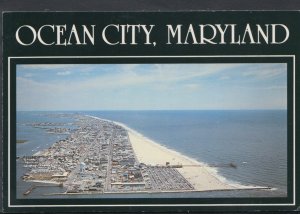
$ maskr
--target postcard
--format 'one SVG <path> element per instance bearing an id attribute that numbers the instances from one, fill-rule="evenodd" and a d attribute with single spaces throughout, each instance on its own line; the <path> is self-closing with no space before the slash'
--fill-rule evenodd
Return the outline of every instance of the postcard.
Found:
<path id="1" fill-rule="evenodd" d="M 210 211 L 297 210 L 299 204 L 297 187 L 299 183 L 299 149 L 296 129 L 297 117 L 298 70 L 300 51 L 298 39 L 300 35 L 299 12 L 267 11 L 218 11 L 212 12 L 7 12 L 3 13 L 4 75 L 4 100 L 3 123 L 4 129 L 3 154 L 4 192 L 3 203 L 5 212 L 66 212 L 70 211 L 89 212 L 192 211 Z"/>

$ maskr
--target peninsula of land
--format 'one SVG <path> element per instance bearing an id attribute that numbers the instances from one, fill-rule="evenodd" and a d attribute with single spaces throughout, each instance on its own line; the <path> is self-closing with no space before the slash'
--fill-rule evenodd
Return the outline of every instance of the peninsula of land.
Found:
<path id="1" fill-rule="evenodd" d="M 148 139 L 135 131 L 122 124 L 115 122 L 86 115 L 73 115 L 77 129 L 73 130 L 67 130 L 69 134 L 68 137 L 55 143 L 47 149 L 38 152 L 31 156 L 23 156 L 24 166 L 28 168 L 28 172 L 23 176 L 23 180 L 30 182 L 36 182 L 55 183 L 66 188 L 65 194 L 92 194 L 113 193 L 164 192 L 208 191 L 219 190 L 252 189 L 262 187 L 250 187 L 231 184 L 222 180 L 212 171 L 211 167 L 198 162 Z"/>

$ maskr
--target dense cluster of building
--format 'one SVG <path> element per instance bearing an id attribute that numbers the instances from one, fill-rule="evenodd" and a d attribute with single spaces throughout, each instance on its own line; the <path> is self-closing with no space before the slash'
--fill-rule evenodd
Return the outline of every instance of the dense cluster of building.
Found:
<path id="1" fill-rule="evenodd" d="M 65 127 L 66 126 L 71 124 L 66 123 L 62 123 L 44 122 L 40 122 L 38 123 L 33 123 L 25 124 L 32 126 L 36 128 L 40 128 L 45 129 L 48 133 L 61 134 L 70 134 L 72 130 L 71 128 Z"/>
<path id="2" fill-rule="evenodd" d="M 193 190 L 193 186 L 174 168 L 167 166 L 149 166 L 138 162 L 128 136 L 127 130 L 114 122 L 82 115 L 73 115 L 75 121 L 74 124 L 78 127 L 69 134 L 67 138 L 54 143 L 51 147 L 32 156 L 23 157 L 24 164 L 29 170 L 22 178 L 27 181 L 33 181 L 42 180 L 48 182 L 57 182 L 62 184 L 67 189 L 67 193 L 87 193 L 94 192 L 98 193 L 113 192 L 133 192 L 146 191 L 150 192 L 171 191 L 188 191 Z"/>

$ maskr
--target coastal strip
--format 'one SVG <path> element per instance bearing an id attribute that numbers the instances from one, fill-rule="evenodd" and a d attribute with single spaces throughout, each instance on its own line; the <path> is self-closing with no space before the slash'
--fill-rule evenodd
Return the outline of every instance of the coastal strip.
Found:
<path id="1" fill-rule="evenodd" d="M 134 193 L 143 192 L 148 193 L 171 192 L 185 192 L 246 189 L 267 189 L 269 188 L 237 185 L 228 182 L 213 172 L 213 168 L 165 147 L 149 139 L 132 129 L 121 123 L 87 115 L 82 115 L 76 114 L 69 117 L 74 117 L 74 123 L 77 127 L 64 139 L 58 141 L 48 148 L 40 151 L 31 156 L 23 156 L 24 167 L 28 168 L 28 172 L 22 176 L 23 180 L 29 182 L 39 182 L 55 184 L 66 188 L 66 194 L 82 194 L 125 193 Z M 26 192 L 31 192 L 33 189 Z"/>
<path id="2" fill-rule="evenodd" d="M 201 191 L 215 190 L 236 189 L 237 187 L 221 181 L 208 170 L 210 170 L 208 166 L 206 166 L 183 155 L 158 144 L 144 137 L 133 132 L 129 131 L 129 137 L 134 150 L 139 161 L 146 164 L 161 165 L 166 165 L 167 162 L 171 165 L 179 165 L 183 167 L 177 169 L 193 186 L 196 190 Z"/>
<path id="3" fill-rule="evenodd" d="M 130 141 L 136 156 L 139 162 L 148 165 L 153 165 L 166 166 L 167 163 L 170 166 L 181 166 L 176 168 L 181 175 L 194 187 L 194 191 L 212 191 L 219 190 L 217 191 L 228 190 L 240 190 L 267 189 L 271 189 L 270 187 L 266 187 L 250 185 L 244 185 L 236 183 L 230 182 L 223 177 L 216 173 L 216 169 L 198 161 L 184 155 L 174 150 L 168 148 L 144 136 L 135 130 L 122 123 L 91 116 L 94 118 L 97 118 L 101 120 L 112 122 L 122 127 L 127 130 Z"/>

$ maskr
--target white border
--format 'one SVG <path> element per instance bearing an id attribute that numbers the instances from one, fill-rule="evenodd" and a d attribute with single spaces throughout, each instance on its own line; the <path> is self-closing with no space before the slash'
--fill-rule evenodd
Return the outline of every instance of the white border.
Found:
<path id="1" fill-rule="evenodd" d="M 191 206 L 200 207 L 207 207 L 218 206 L 222 207 L 233 206 L 295 206 L 296 200 L 296 156 L 295 129 L 296 125 L 295 124 L 295 68 L 295 55 L 223 55 L 213 55 L 209 56 L 199 55 L 185 55 L 183 56 L 40 56 L 8 57 L 8 207 L 132 207 L 157 207 L 161 206 L 168 207 L 177 207 L 186 206 L 193 207 Z M 292 57 L 293 61 L 293 168 L 293 203 L 265 204 L 121 204 L 103 205 L 97 204 L 93 205 L 89 204 L 57 205 L 12 205 L 10 199 L 10 188 L 11 190 L 10 175 L 10 86 L 10 79 L 11 59 L 25 59 L 34 58 L 39 59 L 47 58 L 51 59 L 64 58 L 71 58 L 75 59 L 84 58 L 116 58 L 132 58 L 130 59 L 139 58 L 228 58 L 230 57 L 242 58 L 263 57 Z"/>

